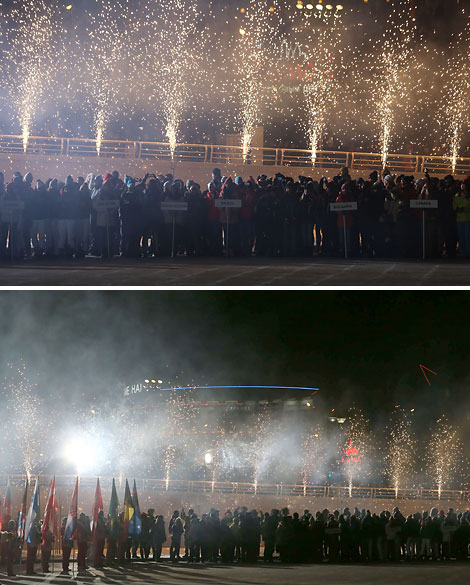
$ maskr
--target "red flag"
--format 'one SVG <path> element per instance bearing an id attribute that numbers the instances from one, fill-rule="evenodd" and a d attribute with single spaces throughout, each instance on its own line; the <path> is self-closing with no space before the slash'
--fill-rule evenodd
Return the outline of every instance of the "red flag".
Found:
<path id="1" fill-rule="evenodd" d="M 56 499 L 55 494 L 55 477 L 51 480 L 49 494 L 45 509 L 43 526 L 42 529 L 42 539 L 44 544 L 47 531 L 50 530 L 57 538 L 57 514 L 58 508 Z"/>
<path id="2" fill-rule="evenodd" d="M 3 513 L 2 517 L 5 524 L 5 528 L 7 528 L 8 523 L 11 518 L 11 491 L 9 477 L 3 503 Z"/>
<path id="3" fill-rule="evenodd" d="M 97 478 L 97 482 L 93 504 L 92 508 L 91 521 L 91 525 L 92 535 L 91 542 L 94 542 L 95 538 L 95 534 L 99 512 L 103 510 L 103 503 L 100 485 L 99 478 Z"/>
<path id="4" fill-rule="evenodd" d="M 63 536 L 63 540 L 69 542 L 73 540 L 75 535 L 78 513 L 78 492 L 79 480 L 78 475 L 76 481 L 69 512 Z"/>
<path id="5" fill-rule="evenodd" d="M 28 479 L 26 479 L 24 492 L 19 514 L 18 521 L 17 537 L 23 542 L 24 540 L 25 523 L 27 504 L 27 496 L 29 483 Z"/>

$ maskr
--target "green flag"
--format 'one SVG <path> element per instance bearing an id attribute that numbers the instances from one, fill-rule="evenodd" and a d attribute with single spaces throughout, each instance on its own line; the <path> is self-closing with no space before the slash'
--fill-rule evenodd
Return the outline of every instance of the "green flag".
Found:
<path id="1" fill-rule="evenodd" d="M 110 531 L 113 536 L 118 536 L 118 522 L 119 506 L 119 502 L 114 479 L 113 477 L 112 489 L 108 517 Z"/>

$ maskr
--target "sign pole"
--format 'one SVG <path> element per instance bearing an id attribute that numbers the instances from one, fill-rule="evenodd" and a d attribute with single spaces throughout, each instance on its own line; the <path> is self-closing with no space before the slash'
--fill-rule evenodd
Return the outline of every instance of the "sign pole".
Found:
<path id="1" fill-rule="evenodd" d="M 346 220 L 346 215 L 343 211 L 342 215 L 343 219 L 344 240 L 345 259 L 348 259 L 347 243 L 347 239 Z"/>
<path id="2" fill-rule="evenodd" d="M 108 258 L 110 258 L 110 245 L 109 228 L 109 210 L 107 213 L 107 244 L 108 254 Z"/>
<path id="3" fill-rule="evenodd" d="M 11 262 L 12 264 L 14 260 L 13 255 L 13 219 L 11 219 L 10 222 L 10 231 L 9 238 L 10 252 L 10 256 Z"/>
<path id="4" fill-rule="evenodd" d="M 227 259 L 229 256 L 229 214 L 230 212 L 229 208 L 226 208 L 226 243 Z"/>
<path id="5" fill-rule="evenodd" d="M 174 258 L 175 237 L 175 213 L 177 212 L 173 212 L 172 231 L 172 258 Z"/>
<path id="6" fill-rule="evenodd" d="M 425 211 L 423 208 L 422 215 L 422 222 L 423 242 L 423 260 L 427 259 L 426 258 L 426 251 L 425 232 Z"/>

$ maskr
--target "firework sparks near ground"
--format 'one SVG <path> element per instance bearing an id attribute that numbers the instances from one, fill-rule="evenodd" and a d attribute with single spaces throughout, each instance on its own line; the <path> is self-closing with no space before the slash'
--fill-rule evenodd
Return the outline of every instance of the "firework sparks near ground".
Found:
<path id="1" fill-rule="evenodd" d="M 368 437 L 368 421 L 361 411 L 355 408 L 351 408 L 348 417 L 349 429 L 348 427 L 347 438 L 343 448 L 345 469 L 346 475 L 348 479 L 349 495 L 352 498 L 352 493 L 353 483 L 360 478 L 362 479 L 366 473 L 366 467 L 365 462 L 370 451 Z"/>
<path id="2" fill-rule="evenodd" d="M 339 62 L 337 49 L 339 41 L 342 10 L 329 4 L 327 7 L 313 11 L 303 10 L 304 18 L 303 28 L 311 32 L 313 26 L 313 35 L 309 32 L 309 41 L 305 44 L 306 50 L 304 57 L 308 69 L 303 87 L 303 91 L 307 107 L 307 130 L 311 155 L 312 165 L 316 166 L 317 152 L 320 147 L 326 120 L 329 111 L 335 104 L 334 78 Z"/>
<path id="3" fill-rule="evenodd" d="M 165 130 L 165 134 L 169 142 L 171 156 L 173 160 L 180 128 L 184 113 L 188 108 L 190 102 L 192 81 L 197 74 L 199 63 L 203 49 L 201 45 L 205 36 L 201 29 L 201 15 L 198 11 L 196 3 L 185 0 L 149 0 L 148 12 L 153 16 L 149 20 L 151 27 L 148 33 L 147 44 L 150 53 L 144 58 L 151 64 L 149 69 L 153 90 L 150 100 L 153 106 L 156 99 L 160 99 L 162 103 Z"/>
<path id="4" fill-rule="evenodd" d="M 53 70 L 57 64 L 58 50 L 55 44 L 55 39 L 59 38 L 59 28 L 54 18 L 57 10 L 54 5 L 48 4 L 43 0 L 15 0 L 10 16 L 14 26 L 9 31 L 9 56 L 15 68 L 15 72 L 10 81 L 10 93 L 16 108 L 22 134 L 24 150 L 26 153 L 32 125 L 40 107 Z"/>
<path id="5" fill-rule="evenodd" d="M 411 431 L 411 420 L 406 417 L 406 412 L 397 413 L 398 418 L 394 421 L 390 429 L 388 444 L 388 451 L 385 460 L 387 473 L 395 489 L 396 497 L 398 497 L 398 490 L 403 487 L 410 474 L 413 467 L 414 457 L 414 451 L 416 443 Z"/>
<path id="6" fill-rule="evenodd" d="M 307 486 L 311 481 L 312 476 L 317 468 L 317 471 L 322 464 L 324 457 L 324 447 L 320 428 L 316 428 L 311 432 L 306 434 L 303 442 L 302 465 L 302 479 L 304 487 L 304 495 L 306 495 L 306 490 Z"/>
<path id="7" fill-rule="evenodd" d="M 272 43 L 278 34 L 279 23 L 277 10 L 269 0 L 250 0 L 245 16 L 239 29 L 239 37 L 236 49 L 236 55 L 238 71 L 237 80 L 237 90 L 240 96 L 241 106 L 240 116 L 242 129 L 241 143 L 242 145 L 243 161 L 246 162 L 250 153 L 253 139 L 256 128 L 261 122 L 261 109 L 266 70 L 272 61 L 275 50 Z"/>
<path id="8" fill-rule="evenodd" d="M 458 35 L 456 42 L 450 47 L 449 56 L 441 70 L 442 86 L 441 106 L 438 113 L 439 122 L 446 136 L 446 141 L 449 155 L 452 165 L 452 173 L 455 172 L 465 128 L 468 128 L 470 105 L 469 101 L 470 91 L 470 80 L 467 73 L 470 65 L 470 56 L 468 50 L 470 41 L 469 20 L 464 11 L 462 11 L 463 30 Z"/>
<path id="9" fill-rule="evenodd" d="M 104 135 L 109 123 L 118 112 L 120 98 L 124 84 L 123 80 L 126 57 L 135 49 L 136 29 L 136 20 L 135 15 L 129 6 L 128 0 L 102 0 L 98 15 L 90 15 L 92 25 L 87 32 L 88 38 L 85 66 L 86 72 L 82 79 L 86 86 L 93 113 L 97 153 L 100 154 Z"/>
<path id="10" fill-rule="evenodd" d="M 18 368 L 11 364 L 12 378 L 5 383 L 4 391 L 8 399 L 8 408 L 11 414 L 10 419 L 15 430 L 15 441 L 20 449 L 26 474 L 29 480 L 35 467 L 43 456 L 42 451 L 45 447 L 44 440 L 51 423 L 41 415 L 41 402 L 36 391 L 38 387 L 29 381 L 26 375 L 26 367 L 22 363 Z"/>
<path id="11" fill-rule="evenodd" d="M 457 471 L 457 467 L 462 448 L 456 429 L 451 426 L 444 417 L 437 420 L 428 446 L 427 457 L 432 479 L 438 491 L 438 497 L 440 500 L 442 489 L 449 486 Z"/>
<path id="12" fill-rule="evenodd" d="M 404 81 L 411 76 L 412 65 L 414 61 L 414 51 L 416 32 L 416 21 L 413 15 L 413 7 L 398 0 L 393 7 L 387 26 L 379 45 L 375 49 L 373 58 L 375 77 L 371 85 L 367 90 L 371 92 L 375 105 L 374 117 L 379 129 L 379 144 L 381 155 L 382 168 L 386 167 L 392 139 L 397 112 L 401 108 L 403 109 L 408 98 L 406 86 Z"/>

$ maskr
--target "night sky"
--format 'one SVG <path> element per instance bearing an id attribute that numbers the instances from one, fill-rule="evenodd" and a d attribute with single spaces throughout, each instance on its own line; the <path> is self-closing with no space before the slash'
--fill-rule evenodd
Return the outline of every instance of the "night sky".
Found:
<path id="1" fill-rule="evenodd" d="M 122 384 L 139 382 L 148 377 L 160 378 L 171 385 L 279 385 L 320 387 L 323 404 L 340 412 L 353 404 L 364 409 L 371 418 L 380 418 L 396 405 L 419 409 L 424 417 L 448 413 L 451 417 L 463 415 L 469 379 L 468 341 L 470 302 L 467 292 L 423 291 L 346 291 L 342 292 L 250 291 L 78 292 L 49 291 L 15 292 L 0 292 L 1 308 L 0 326 L 3 333 L 0 343 L 1 374 L 8 374 L 6 363 L 24 361 L 30 378 L 39 383 L 38 390 L 45 399 L 70 400 L 82 405 L 114 397 Z M 419 368 L 421 363 L 439 374 L 430 378 L 432 385 L 428 386 Z"/>

